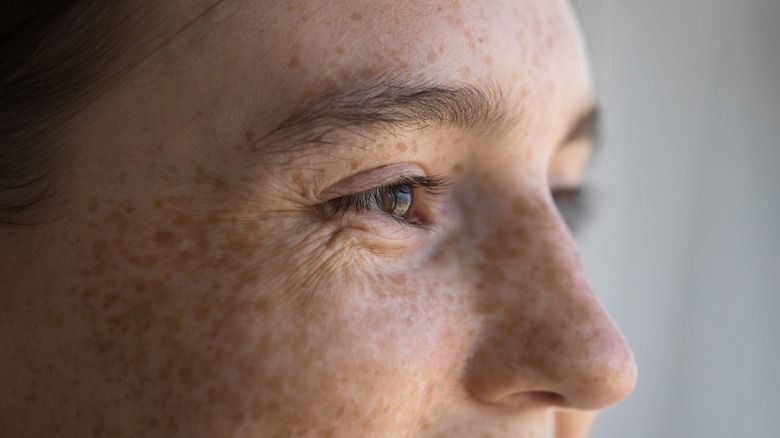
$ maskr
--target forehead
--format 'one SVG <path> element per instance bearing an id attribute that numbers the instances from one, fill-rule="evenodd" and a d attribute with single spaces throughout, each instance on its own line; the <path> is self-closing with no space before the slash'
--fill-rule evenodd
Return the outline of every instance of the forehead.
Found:
<path id="1" fill-rule="evenodd" d="M 231 18 L 233 29 L 242 29 L 244 38 L 261 53 L 271 55 L 263 61 L 279 66 L 297 67 L 301 76 L 319 81 L 342 82 L 358 76 L 373 76 L 394 72 L 422 78 L 474 80 L 488 76 L 493 80 L 512 82 L 544 81 L 544 72 L 553 66 L 581 67 L 575 74 L 587 76 L 580 45 L 576 27 L 567 4 L 562 0 L 529 0 L 462 2 L 456 0 L 388 2 L 384 1 L 309 1 L 292 2 L 249 2 L 240 4 L 240 12 Z"/>
<path id="2" fill-rule="evenodd" d="M 277 1 L 217 0 L 214 5 L 189 5 L 187 14 L 195 17 L 142 63 L 139 71 L 156 76 L 151 82 L 145 74 L 138 75 L 137 86 L 125 86 L 104 94 L 88 115 L 99 115 L 84 130 L 88 132 L 106 118 L 115 118 L 116 124 L 103 126 L 129 126 L 135 136 L 144 135 L 144 143 L 168 150 L 177 148 L 188 154 L 222 152 L 224 148 L 211 148 L 211 144 L 237 146 L 229 142 L 237 136 L 248 143 L 274 128 L 312 100 L 357 81 L 400 76 L 418 82 L 479 84 L 486 82 L 496 86 L 512 100 L 523 100 L 530 111 L 523 111 L 523 122 L 536 118 L 555 122 L 534 124 L 536 131 L 562 132 L 590 101 L 590 86 L 581 40 L 568 3 L 563 0 L 406 1 L 336 0 Z M 234 147 L 240 153 L 247 148 Z"/>
<path id="3" fill-rule="evenodd" d="M 170 95 L 181 94 L 174 102 L 186 102 L 200 114 L 218 113 L 219 118 L 227 114 L 257 133 L 267 131 L 317 98 L 357 83 L 388 78 L 420 83 L 492 85 L 500 90 L 527 117 L 540 117 L 562 126 L 544 126 L 549 131 L 563 131 L 591 101 L 590 79 L 580 36 L 568 2 L 564 0 L 407 1 L 345 0 L 265 1 L 224 0 L 211 7 L 150 58 L 147 63 L 158 79 L 156 94 L 162 86 Z M 198 101 L 193 101 L 192 91 L 197 89 Z"/>

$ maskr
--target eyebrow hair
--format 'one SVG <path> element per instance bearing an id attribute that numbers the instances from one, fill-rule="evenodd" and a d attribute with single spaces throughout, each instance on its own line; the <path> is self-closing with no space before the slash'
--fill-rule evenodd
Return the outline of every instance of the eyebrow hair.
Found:
<path id="1" fill-rule="evenodd" d="M 455 83 L 451 85 L 427 83 L 413 84 L 395 81 L 380 80 L 350 86 L 322 96 L 287 118 L 279 125 L 264 137 L 282 141 L 289 147 L 305 144 L 332 144 L 341 141 L 338 132 L 361 136 L 369 139 L 382 133 L 395 133 L 406 130 L 420 130 L 433 127 L 457 128 L 479 134 L 487 132 L 493 133 L 512 126 L 516 121 L 509 110 L 510 106 L 500 87 L 492 83 L 479 85 Z M 578 140 L 590 140 L 595 146 L 598 142 L 599 110 L 594 104 L 578 119 L 563 141 L 562 146 Z"/>
<path id="2" fill-rule="evenodd" d="M 321 97 L 286 119 L 267 135 L 289 140 L 296 144 L 307 143 L 331 143 L 339 141 L 333 134 L 343 131 L 369 138 L 381 132 L 396 132 L 402 130 L 420 130 L 432 127 L 455 127 L 468 131 L 480 132 L 497 129 L 508 124 L 509 114 L 506 101 L 500 89 L 492 84 L 477 86 L 469 84 L 444 85 L 427 83 L 413 84 L 390 81 L 375 81 L 370 83 L 354 85 Z"/>

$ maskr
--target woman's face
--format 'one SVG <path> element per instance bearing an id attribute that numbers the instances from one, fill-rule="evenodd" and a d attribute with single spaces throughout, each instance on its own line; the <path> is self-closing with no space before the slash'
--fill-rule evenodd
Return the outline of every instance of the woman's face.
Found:
<path id="1" fill-rule="evenodd" d="M 211 8 L 182 0 L 165 15 L 170 31 L 143 60 L 75 119 L 54 221 L 4 238 L 15 260 L 4 263 L 0 334 L 0 433 L 42 436 L 281 436 L 388 437 L 413 436 L 578 436 L 587 432 L 588 413 L 623 399 L 635 382 L 635 365 L 625 342 L 588 285 L 570 235 L 551 193 L 565 206 L 579 184 L 592 144 L 593 98 L 586 62 L 572 12 L 565 0 L 425 1 L 224 1 Z"/>

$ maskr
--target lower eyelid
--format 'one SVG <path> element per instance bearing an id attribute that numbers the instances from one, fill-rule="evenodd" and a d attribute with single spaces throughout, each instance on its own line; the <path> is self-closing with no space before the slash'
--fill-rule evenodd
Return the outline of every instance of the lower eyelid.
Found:
<path id="1" fill-rule="evenodd" d="M 370 212 L 368 217 L 356 217 L 348 213 L 339 222 L 333 236 L 349 237 L 351 241 L 359 236 L 360 241 L 376 250 L 380 249 L 384 250 L 390 248 L 403 249 L 407 250 L 422 245 L 426 231 L 417 227 L 398 223 L 398 221 L 379 212 Z"/>

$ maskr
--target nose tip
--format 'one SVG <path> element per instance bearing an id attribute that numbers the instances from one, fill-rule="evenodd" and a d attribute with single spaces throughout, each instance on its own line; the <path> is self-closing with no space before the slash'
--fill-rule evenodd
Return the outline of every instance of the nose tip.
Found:
<path id="1" fill-rule="evenodd" d="M 569 234 L 563 227 L 528 227 L 537 233 L 524 239 L 522 250 L 493 252 L 490 264 L 475 269 L 480 281 L 474 292 L 477 309 L 482 319 L 482 325 L 465 368 L 464 385 L 470 396 L 484 402 L 510 405 L 541 404 L 584 410 L 596 410 L 612 405 L 627 396 L 635 385 L 637 372 L 633 355 L 625 339 L 613 321 L 602 307 L 586 279 Z M 516 242 L 489 238 L 510 249 L 517 249 Z"/>
<path id="2" fill-rule="evenodd" d="M 585 410 L 593 410 L 602 409 L 618 402 L 626 397 L 635 386 L 637 377 L 637 367 L 632 353 L 626 342 L 614 325 L 610 333 L 605 335 L 597 334 L 583 341 L 583 350 L 573 352 L 579 357 L 570 359 L 569 374 L 558 383 L 551 382 L 551 389 L 561 394 L 564 400 L 563 406 Z"/>
<path id="3" fill-rule="evenodd" d="M 614 404 L 627 396 L 636 384 L 637 370 L 633 356 L 625 340 L 606 314 L 602 314 L 609 326 L 597 326 L 602 324 L 595 321 L 597 328 L 572 321 L 571 325 L 546 328 L 538 324 L 519 324 L 512 328 L 496 325 L 486 329 L 481 345 L 473 354 L 467 366 L 466 388 L 471 396 L 483 402 L 502 405 L 519 406 L 534 404 L 585 410 L 598 410 Z"/>

